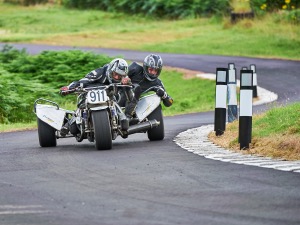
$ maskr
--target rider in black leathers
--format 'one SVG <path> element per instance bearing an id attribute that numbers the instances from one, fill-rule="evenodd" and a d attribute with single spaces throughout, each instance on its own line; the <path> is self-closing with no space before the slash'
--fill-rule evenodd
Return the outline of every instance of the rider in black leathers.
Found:
<path id="1" fill-rule="evenodd" d="M 155 91 L 157 95 L 161 98 L 165 106 L 168 107 L 173 104 L 173 99 L 168 95 L 162 82 L 159 78 L 158 78 L 161 72 L 163 65 L 162 59 L 159 55 L 153 54 L 149 54 L 151 55 L 146 56 L 143 63 L 143 67 L 136 62 L 133 62 L 129 67 L 128 76 L 131 80 L 134 87 L 134 98 L 133 102 L 137 102 L 143 92 L 148 89 L 152 87 L 156 87 Z"/>
<path id="2" fill-rule="evenodd" d="M 88 73 L 86 76 L 78 81 L 74 81 L 67 86 L 61 88 L 59 92 L 63 95 L 66 95 L 70 93 L 70 90 L 74 89 L 80 86 L 85 87 L 96 84 L 103 85 L 108 85 L 112 83 L 120 83 L 127 76 L 128 70 L 128 65 L 125 60 L 120 58 L 116 58 L 109 63 Z M 126 96 L 125 103 L 126 107 L 125 108 L 125 115 L 132 115 L 134 112 L 136 106 L 135 101 L 133 104 L 134 98 L 134 94 L 132 89 L 125 88 L 127 89 L 120 89 L 118 95 L 124 91 L 123 95 Z M 69 126 L 75 122 L 71 119 L 62 129 L 63 133 L 67 134 L 69 131 Z M 116 96 L 118 101 L 119 96 Z M 121 83 L 126 84 L 125 81 Z"/>

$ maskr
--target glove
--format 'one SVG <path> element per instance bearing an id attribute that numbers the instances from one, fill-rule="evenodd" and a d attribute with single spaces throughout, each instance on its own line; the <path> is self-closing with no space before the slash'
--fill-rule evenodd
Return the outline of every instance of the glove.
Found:
<path id="1" fill-rule="evenodd" d="M 156 94 L 163 99 L 164 99 L 167 97 L 167 93 L 163 90 L 165 89 L 159 88 L 156 90 Z"/>
<path id="2" fill-rule="evenodd" d="M 110 98 L 116 94 L 116 88 L 114 86 L 110 86 L 109 88 L 108 86 L 107 93 L 107 94 Z"/>
<path id="3" fill-rule="evenodd" d="M 63 86 L 65 87 L 61 87 L 60 90 L 60 94 L 64 96 L 68 94 L 69 94 L 69 90 L 68 86 Z"/>
<path id="4" fill-rule="evenodd" d="M 126 85 L 130 85 L 131 83 L 131 79 L 129 77 L 125 77 L 121 80 L 121 84 Z"/>

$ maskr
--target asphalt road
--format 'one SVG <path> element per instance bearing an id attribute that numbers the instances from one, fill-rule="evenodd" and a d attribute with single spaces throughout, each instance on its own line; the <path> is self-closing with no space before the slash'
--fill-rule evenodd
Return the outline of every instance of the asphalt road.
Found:
<path id="1" fill-rule="evenodd" d="M 166 137 L 163 141 L 148 142 L 146 134 L 133 134 L 127 139 L 117 138 L 113 143 L 113 149 L 109 151 L 96 151 L 93 145 L 85 140 L 81 143 L 76 143 L 74 139 L 59 139 L 57 148 L 39 148 L 37 131 L 6 133 L 0 133 L 0 225 L 7 225 L 97 225 L 135 224 L 152 225 L 182 224 L 229 225 L 267 225 L 300 224 L 300 174 L 295 173 L 210 160 L 185 151 L 175 144 L 173 140 L 177 134 L 187 129 L 213 123 L 213 112 L 207 112 L 169 117 L 165 118 Z M 234 62 L 237 68 L 256 63 L 259 85 L 278 94 L 278 104 L 300 100 L 300 61 L 292 61 L 196 55 L 161 54 L 166 65 L 214 73 L 217 67 L 227 67 L 227 63 Z M 95 49 L 86 49 L 112 56 L 123 55 L 126 59 L 142 61 L 148 53 L 142 52 Z M 24 45 L 18 44 L 19 48 L 26 47 L 30 53 L 37 53 L 45 49 L 63 50 L 67 47 Z M 265 110 L 267 106 L 254 107 L 254 111 Z"/>

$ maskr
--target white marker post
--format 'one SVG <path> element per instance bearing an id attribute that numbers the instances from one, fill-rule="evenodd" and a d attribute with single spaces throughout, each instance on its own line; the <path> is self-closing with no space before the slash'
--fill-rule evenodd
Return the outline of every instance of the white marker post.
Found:
<path id="1" fill-rule="evenodd" d="M 256 66 L 253 64 L 250 65 L 250 70 L 254 71 L 253 72 L 253 98 L 254 98 L 258 97 L 257 88 L 257 81 Z"/>
<path id="2" fill-rule="evenodd" d="M 232 122 L 237 119 L 237 103 L 236 78 L 236 71 L 234 63 L 229 63 L 228 66 L 228 82 L 227 87 L 228 87 L 227 91 L 228 103 L 228 122 Z"/>
<path id="3" fill-rule="evenodd" d="M 215 115 L 214 132 L 215 130 L 217 136 L 219 136 L 223 134 L 225 130 L 226 120 L 226 109 L 227 91 L 228 73 L 228 69 L 226 68 L 217 68 L 216 71 L 216 88 Z"/>
<path id="4" fill-rule="evenodd" d="M 249 149 L 249 143 L 251 143 L 252 129 L 252 109 L 253 103 L 252 105 L 253 93 L 253 71 L 251 70 L 241 70 L 240 73 L 240 102 L 239 123 L 239 137 L 240 149 Z"/>

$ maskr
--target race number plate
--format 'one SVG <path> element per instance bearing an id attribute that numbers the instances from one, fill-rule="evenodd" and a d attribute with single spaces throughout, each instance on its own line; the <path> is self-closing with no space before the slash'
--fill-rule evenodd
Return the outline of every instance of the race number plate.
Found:
<path id="1" fill-rule="evenodd" d="M 100 89 L 98 90 L 92 90 L 88 92 L 87 98 L 87 102 L 91 104 L 97 104 L 105 102 L 109 99 L 108 98 L 107 94 L 105 90 L 100 90 Z"/>

